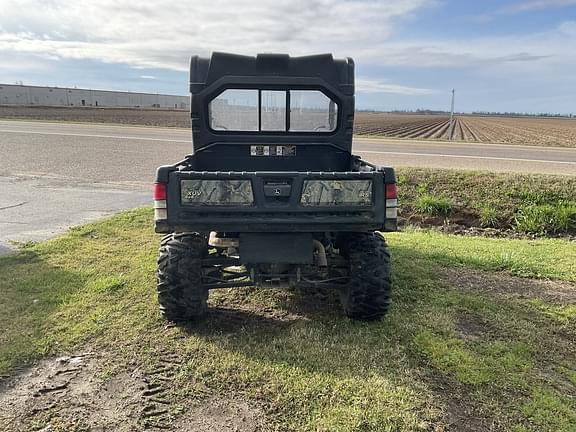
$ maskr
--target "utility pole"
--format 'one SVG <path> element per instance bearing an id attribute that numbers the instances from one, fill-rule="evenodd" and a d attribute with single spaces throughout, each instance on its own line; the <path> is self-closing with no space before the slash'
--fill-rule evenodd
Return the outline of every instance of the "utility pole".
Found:
<path id="1" fill-rule="evenodd" d="M 451 108 L 449 124 L 448 135 L 448 140 L 450 141 L 452 140 L 453 132 L 453 125 L 454 121 L 453 117 L 454 113 L 454 107 L 455 93 L 455 89 L 452 89 Z"/>

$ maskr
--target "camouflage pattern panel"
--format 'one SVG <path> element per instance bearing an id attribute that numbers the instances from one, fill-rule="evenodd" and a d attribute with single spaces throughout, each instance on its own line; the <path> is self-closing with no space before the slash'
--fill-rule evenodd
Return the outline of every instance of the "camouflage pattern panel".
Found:
<path id="1" fill-rule="evenodd" d="M 301 201 L 302 206 L 372 206 L 372 180 L 305 180 Z"/>
<path id="2" fill-rule="evenodd" d="M 196 179 L 192 180 L 181 180 L 181 203 L 201 206 L 249 206 L 253 205 L 254 199 L 250 180 L 205 180 Z"/>

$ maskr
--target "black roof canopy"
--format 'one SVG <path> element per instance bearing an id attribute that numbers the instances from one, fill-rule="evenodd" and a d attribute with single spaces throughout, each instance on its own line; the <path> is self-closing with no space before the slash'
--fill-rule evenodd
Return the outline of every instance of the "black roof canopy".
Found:
<path id="1" fill-rule="evenodd" d="M 335 59 L 329 54 L 292 57 L 286 54 L 260 54 L 256 56 L 248 56 L 216 52 L 209 57 L 192 56 L 190 66 L 191 114 L 195 169 L 210 171 L 220 170 L 261 171 L 347 171 L 350 167 L 354 114 L 354 63 L 351 58 Z M 319 90 L 336 103 L 336 128 L 332 131 L 322 132 L 306 131 L 277 131 L 261 130 L 255 131 L 213 130 L 210 125 L 210 102 L 227 89 L 258 89 L 260 93 L 265 90 L 287 90 L 287 125 L 289 125 L 290 113 L 289 97 L 292 90 Z M 252 146 L 296 146 L 295 157 L 255 157 L 251 156 Z"/>
<path id="2" fill-rule="evenodd" d="M 320 79 L 328 86 L 333 88 L 345 95 L 354 95 L 354 63 L 351 58 L 341 59 L 334 59 L 332 54 L 326 54 L 292 57 L 287 54 L 259 54 L 255 56 L 247 56 L 218 52 L 214 52 L 210 58 L 192 56 L 190 64 L 190 93 L 195 94 L 226 76 L 229 82 L 233 81 L 230 77 L 259 77 L 267 77 L 286 78 L 288 82 L 295 78 L 309 78 Z"/>

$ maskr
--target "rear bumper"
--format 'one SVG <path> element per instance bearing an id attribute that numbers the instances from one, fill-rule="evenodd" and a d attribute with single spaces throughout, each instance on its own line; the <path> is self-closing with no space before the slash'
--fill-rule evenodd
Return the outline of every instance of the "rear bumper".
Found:
<path id="1" fill-rule="evenodd" d="M 385 230 L 394 232 L 397 227 L 395 206 L 396 200 L 388 200 L 388 209 L 385 194 L 385 181 L 395 182 L 394 174 L 386 176 L 384 171 L 358 172 L 205 172 L 172 169 L 168 172 L 159 172 L 168 167 L 159 168 L 158 180 L 168 180 L 167 185 L 166 211 L 160 213 L 164 218 L 156 218 L 155 229 L 158 233 L 195 231 L 200 232 L 332 232 Z M 181 202 L 181 180 L 251 180 L 254 203 L 249 206 L 214 206 L 192 205 Z M 372 199 L 370 205 L 305 206 L 300 203 L 305 180 L 367 180 L 372 180 Z M 275 197 L 266 192 L 268 185 L 283 182 L 289 185 L 290 192 L 280 197 Z"/>
<path id="2" fill-rule="evenodd" d="M 384 226 L 376 223 L 357 222 L 359 223 L 341 222 L 337 222 L 333 220 L 325 222 L 310 221 L 307 223 L 294 223 L 294 221 L 285 221 L 277 220 L 273 221 L 267 220 L 265 224 L 252 224 L 248 221 L 239 219 L 236 223 L 226 223 L 218 221 L 207 223 L 195 222 L 176 224 L 165 221 L 159 220 L 155 222 L 155 232 L 160 233 L 183 232 L 209 232 L 213 231 L 222 232 L 330 232 L 357 232 L 374 231 L 393 232 L 397 230 L 397 221 L 392 219 L 384 221 Z"/>

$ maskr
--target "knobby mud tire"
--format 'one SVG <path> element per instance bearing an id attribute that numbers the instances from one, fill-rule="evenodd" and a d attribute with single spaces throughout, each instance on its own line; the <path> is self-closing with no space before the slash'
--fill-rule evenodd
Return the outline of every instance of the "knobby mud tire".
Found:
<path id="1" fill-rule="evenodd" d="M 197 319 L 205 315 L 207 310 L 208 290 L 203 287 L 202 280 L 202 258 L 206 256 L 208 252 L 207 239 L 199 233 L 174 233 L 166 236 L 161 240 L 158 259 L 157 282 L 157 288 L 158 300 L 162 314 L 167 320 L 179 322 Z"/>
<path id="2" fill-rule="evenodd" d="M 372 321 L 381 319 L 389 308 L 391 300 L 391 266 L 389 250 L 384 239 L 379 233 L 349 233 L 341 241 L 344 255 L 348 258 L 350 266 L 350 281 L 341 293 L 341 301 L 346 315 L 351 319 L 365 321 Z"/>

